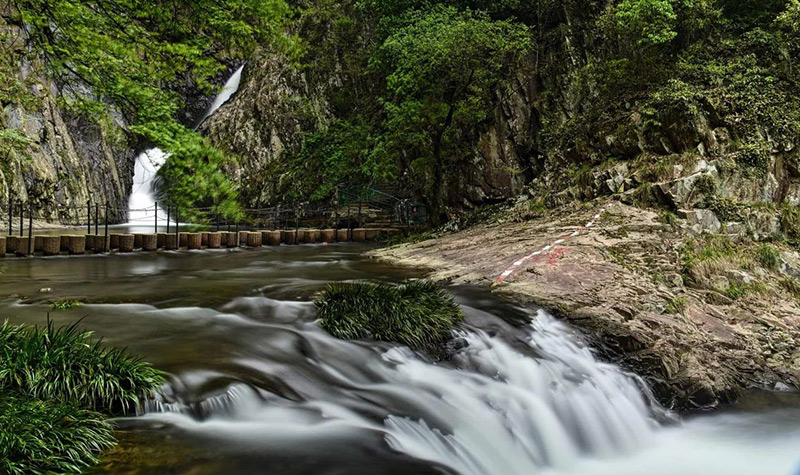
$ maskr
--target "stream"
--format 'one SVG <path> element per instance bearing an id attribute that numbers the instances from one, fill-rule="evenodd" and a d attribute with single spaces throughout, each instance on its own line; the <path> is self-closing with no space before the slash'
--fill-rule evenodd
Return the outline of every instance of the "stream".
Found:
<path id="1" fill-rule="evenodd" d="M 388 266 L 363 256 L 367 246 L 344 244 L 207 251 L 190 251 L 9 260 L 0 263 L 0 314 L 14 323 L 44 324 L 49 316 L 59 325 L 76 321 L 113 345 L 125 346 L 168 373 L 168 384 L 135 414 L 115 420 L 121 445 L 104 459 L 97 473 L 170 473 L 373 474 L 442 473 L 465 474 L 796 474 L 800 465 L 800 396 L 788 393 L 753 393 L 738 404 L 713 413 L 676 415 L 659 407 L 640 378 L 598 360 L 579 332 L 540 310 L 522 308 L 480 288 L 450 287 L 468 318 L 456 337 L 457 350 L 450 360 L 438 363 L 398 345 L 366 341 L 350 342 L 332 338 L 316 325 L 312 296 L 331 282 L 345 280 L 395 281 L 422 276 L 419 272 Z M 51 311 L 49 301 L 71 297 L 86 302 L 76 309 Z"/>

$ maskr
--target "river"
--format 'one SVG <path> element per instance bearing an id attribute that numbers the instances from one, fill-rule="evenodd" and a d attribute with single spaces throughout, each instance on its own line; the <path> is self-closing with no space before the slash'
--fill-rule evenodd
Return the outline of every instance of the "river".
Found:
<path id="1" fill-rule="evenodd" d="M 127 347 L 169 374 L 169 383 L 136 414 L 116 420 L 121 445 L 103 461 L 98 473 L 177 473 L 366 474 L 445 473 L 476 474 L 794 474 L 800 460 L 800 397 L 785 393 L 760 393 L 747 396 L 742 403 L 713 413 L 676 415 L 659 408 L 640 379 L 596 358 L 579 333 L 540 310 L 522 308 L 479 288 L 451 287 L 467 317 L 451 360 L 437 363 L 394 344 L 338 341 L 318 328 L 311 298 L 329 282 L 344 280 L 396 281 L 420 276 L 419 272 L 387 266 L 363 256 L 364 246 L 351 244 L 209 251 L 190 251 L 11 260 L 0 262 L 0 311 L 10 322 L 45 323 L 48 312 L 58 325 L 77 321 L 114 345 Z M 70 310 L 50 311 L 50 300 L 77 298 L 86 303 Z"/>

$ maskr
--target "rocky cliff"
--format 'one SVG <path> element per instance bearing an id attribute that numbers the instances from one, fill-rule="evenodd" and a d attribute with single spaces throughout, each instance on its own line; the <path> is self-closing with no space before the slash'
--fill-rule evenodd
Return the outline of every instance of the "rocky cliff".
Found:
<path id="1" fill-rule="evenodd" d="M 56 223 L 81 224 L 86 221 L 86 202 L 100 203 L 101 209 L 109 202 L 111 222 L 124 221 L 127 216 L 127 201 L 132 185 L 135 154 L 123 132 L 124 122 L 118 117 L 114 123 L 90 121 L 85 115 L 70 111 L 61 100 L 61 89 L 74 86 L 53 83 L 42 71 L 40 63 L 30 61 L 22 54 L 28 48 L 23 35 L 11 26 L 0 35 L 4 42 L 3 51 L 16 52 L 15 56 L 5 58 L 7 68 L 19 87 L 16 96 L 3 98 L 0 121 L 4 134 L 2 165 L 0 169 L 0 206 L 2 219 L 7 220 L 9 201 L 23 201 L 26 211 L 29 205 L 34 209 L 34 217 Z"/>

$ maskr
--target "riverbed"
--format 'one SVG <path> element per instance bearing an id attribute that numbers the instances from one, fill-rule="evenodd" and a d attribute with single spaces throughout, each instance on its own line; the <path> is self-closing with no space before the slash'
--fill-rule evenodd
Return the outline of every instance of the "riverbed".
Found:
<path id="1" fill-rule="evenodd" d="M 395 281 L 423 276 L 422 272 L 392 267 L 363 256 L 367 245 L 338 245 L 21 259 L 0 262 L 0 315 L 14 323 L 44 324 L 49 317 L 60 325 L 76 321 L 113 345 L 127 347 L 170 375 L 158 398 L 145 403 L 136 415 L 115 420 L 121 445 L 104 459 L 98 473 L 171 473 L 374 474 L 378 473 L 547 474 L 794 474 L 800 466 L 800 398 L 790 393 L 757 393 L 732 407 L 706 414 L 674 414 L 659 407 L 640 378 L 597 360 L 580 333 L 538 309 L 523 308 L 476 287 L 451 287 L 468 318 L 457 339 L 453 358 L 437 362 L 398 346 L 383 343 L 339 341 L 325 334 L 316 324 L 312 296 L 331 282 L 346 280 Z M 81 300 L 83 305 L 69 310 L 52 310 L 49 302 L 66 298 Z"/>

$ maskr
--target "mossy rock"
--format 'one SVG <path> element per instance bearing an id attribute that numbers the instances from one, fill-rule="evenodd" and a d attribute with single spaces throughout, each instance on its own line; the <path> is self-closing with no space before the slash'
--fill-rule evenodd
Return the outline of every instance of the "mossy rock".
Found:
<path id="1" fill-rule="evenodd" d="M 417 350 L 422 350 L 434 355 L 443 354 L 445 341 L 450 340 L 452 329 L 465 318 L 460 308 L 449 293 L 431 281 L 409 281 L 398 285 L 360 283 L 343 283 L 331 285 L 316 298 L 315 304 L 318 309 L 321 327 L 334 336 L 343 339 L 356 339 L 369 338 L 381 341 L 399 342 Z"/>

